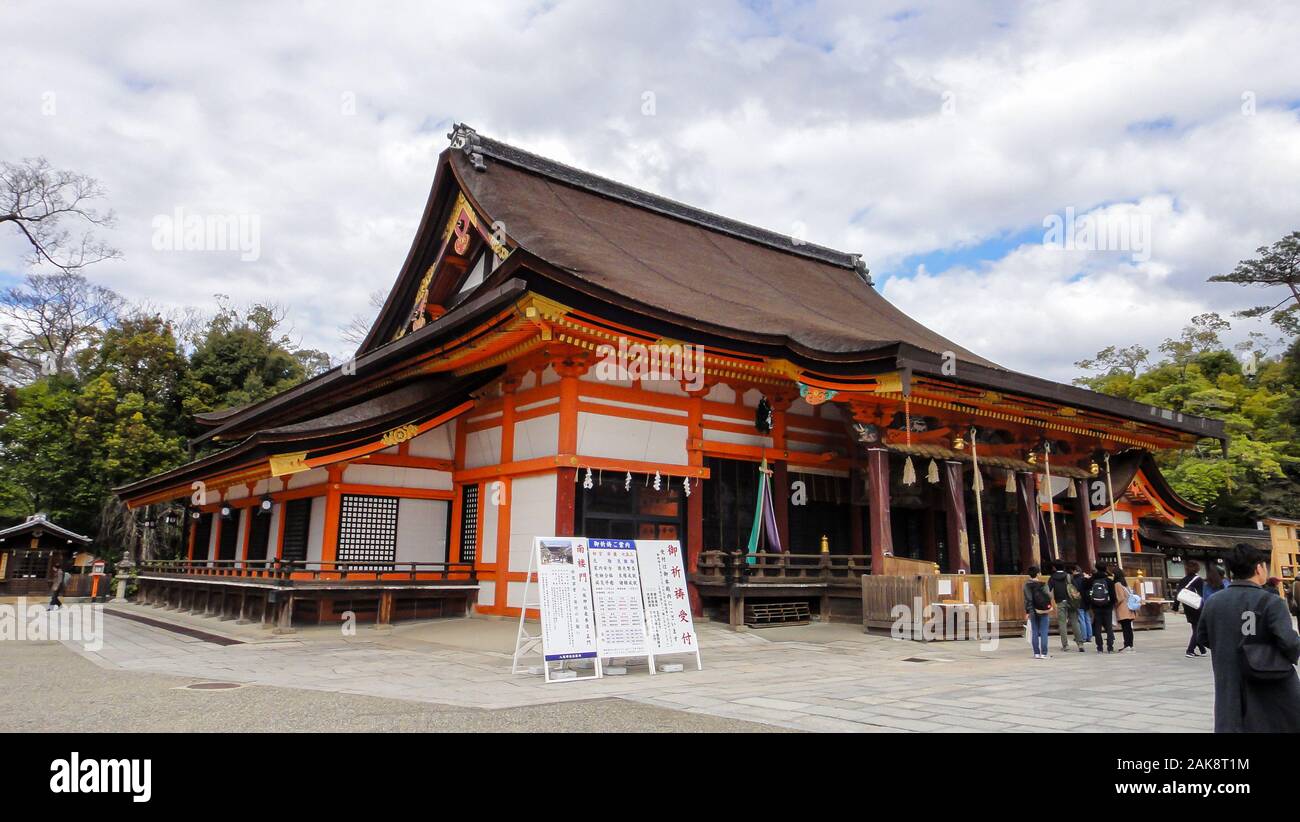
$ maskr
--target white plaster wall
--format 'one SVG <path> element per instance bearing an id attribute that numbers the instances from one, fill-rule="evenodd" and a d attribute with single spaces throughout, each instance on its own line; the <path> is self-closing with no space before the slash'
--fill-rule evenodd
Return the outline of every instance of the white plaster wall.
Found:
<path id="1" fill-rule="evenodd" d="M 212 513 L 213 522 L 210 530 L 208 550 L 204 558 L 210 560 L 215 559 L 218 539 L 218 524 L 220 520 L 219 513 Z"/>
<path id="2" fill-rule="evenodd" d="M 448 459 L 452 458 L 455 440 L 455 428 L 456 420 L 453 420 L 418 436 L 410 441 L 409 452 L 412 456 L 429 458 Z"/>
<path id="3" fill-rule="evenodd" d="M 665 394 L 682 397 L 689 396 L 687 392 L 683 390 L 679 381 L 670 379 L 643 379 L 640 384 L 643 389 L 650 392 Z"/>
<path id="4" fill-rule="evenodd" d="M 704 432 L 707 440 L 717 441 L 752 446 L 761 446 L 769 448 L 773 447 L 772 437 L 766 437 L 755 434 L 743 434 L 706 428 Z"/>
<path id="5" fill-rule="evenodd" d="M 322 552 L 326 502 L 325 497 L 312 497 L 312 504 L 307 539 L 307 563 L 318 562 L 322 559 Z"/>
<path id="6" fill-rule="evenodd" d="M 245 543 L 245 518 L 253 513 L 248 509 L 241 509 L 236 512 L 236 516 L 232 518 L 238 529 L 234 555 L 234 559 L 239 559 L 243 556 Z"/>
<path id="7" fill-rule="evenodd" d="M 326 469 L 322 468 L 318 468 L 307 471 L 297 473 L 290 476 L 288 487 L 290 489 L 295 489 L 325 483 L 328 478 L 328 473 Z"/>
<path id="8" fill-rule="evenodd" d="M 447 555 L 446 530 L 450 503 L 438 500 L 400 499 L 398 506 L 398 527 L 396 543 L 396 561 L 401 562 L 444 562 Z"/>
<path id="9" fill-rule="evenodd" d="M 735 391 L 729 386 L 723 383 L 719 383 L 714 385 L 710 391 L 705 396 L 706 400 L 729 404 L 734 403 L 736 398 Z"/>
<path id="10" fill-rule="evenodd" d="M 344 474 L 344 482 L 351 484 L 375 485 L 396 488 L 408 488 L 452 490 L 452 475 L 448 472 L 415 468 L 361 464 L 348 466 Z"/>
<path id="11" fill-rule="evenodd" d="M 514 430 L 514 460 L 519 461 L 554 455 L 558 452 L 559 414 L 550 415 L 517 421 Z"/>
<path id="12" fill-rule="evenodd" d="M 512 482 L 509 552 L 509 569 L 515 571 L 526 571 L 535 537 L 554 535 L 557 487 L 556 474 L 551 473 L 517 478 Z"/>
<path id="13" fill-rule="evenodd" d="M 560 381 L 560 378 L 553 365 L 549 365 L 542 373 L 540 381 L 541 385 L 548 385 Z"/>
<path id="14" fill-rule="evenodd" d="M 487 465 L 495 465 L 500 462 L 502 433 L 500 426 L 469 433 L 466 438 L 465 466 L 469 468 L 481 467 Z"/>
<path id="15" fill-rule="evenodd" d="M 248 494 L 246 486 L 241 484 L 227 489 L 223 496 L 223 501 L 232 501 L 247 498 Z"/>
<path id="16" fill-rule="evenodd" d="M 580 412 L 578 421 L 580 453 L 616 459 L 655 462 L 679 465 L 687 464 L 686 442 L 688 429 L 685 425 L 651 422 Z"/>
<path id="17" fill-rule="evenodd" d="M 489 564 L 496 562 L 496 548 L 500 507 L 493 503 L 493 491 L 494 481 L 489 481 L 481 484 L 479 511 L 481 536 L 480 551 L 480 562 Z"/>
<path id="18" fill-rule="evenodd" d="M 477 598 L 477 604 L 490 607 L 494 605 L 496 595 L 495 591 L 496 585 L 495 581 L 490 580 L 480 579 L 478 583 L 480 589 Z"/>
<path id="19" fill-rule="evenodd" d="M 507 594 L 507 607 L 524 607 L 525 583 L 520 581 L 511 581 L 507 583 L 508 587 Z M 535 594 L 532 598 L 534 602 L 538 602 L 538 598 Z M 524 565 L 525 571 L 527 566 Z"/>
<path id="20" fill-rule="evenodd" d="M 793 441 L 787 440 L 786 446 L 787 450 L 809 453 L 822 453 L 831 449 L 831 445 L 801 441 Z M 721 439 L 721 436 L 713 436 L 718 432 L 711 432 L 710 439 Z"/>
<path id="21" fill-rule="evenodd" d="M 277 554 L 278 548 L 279 523 L 282 515 L 282 503 L 274 503 L 271 512 L 271 517 L 266 555 L 266 559 L 270 560 L 274 560 Z"/>

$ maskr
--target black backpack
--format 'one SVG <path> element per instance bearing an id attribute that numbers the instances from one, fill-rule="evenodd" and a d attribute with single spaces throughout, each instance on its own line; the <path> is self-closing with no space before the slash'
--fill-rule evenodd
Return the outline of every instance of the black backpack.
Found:
<path id="1" fill-rule="evenodd" d="M 1106 580 L 1098 578 L 1091 583 L 1089 590 L 1089 598 L 1094 606 L 1102 607 L 1106 607 L 1110 605 L 1110 591 L 1109 586 Z"/>
<path id="2" fill-rule="evenodd" d="M 1044 585 L 1040 582 L 1036 583 L 1031 583 L 1031 598 L 1033 606 L 1036 610 L 1049 610 L 1051 606 L 1051 600 Z"/>

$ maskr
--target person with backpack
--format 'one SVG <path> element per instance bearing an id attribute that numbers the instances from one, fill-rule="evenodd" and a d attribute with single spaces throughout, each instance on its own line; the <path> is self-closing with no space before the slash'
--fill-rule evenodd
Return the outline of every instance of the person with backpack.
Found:
<path id="1" fill-rule="evenodd" d="M 1079 565 L 1072 565 L 1072 583 L 1079 596 L 1079 602 L 1077 619 L 1082 637 L 1082 643 L 1079 651 L 1085 650 L 1082 646 L 1092 641 L 1093 635 L 1092 624 L 1093 614 L 1087 596 L 1088 578 Z"/>
<path id="2" fill-rule="evenodd" d="M 1121 627 L 1123 639 L 1123 645 L 1118 652 L 1134 651 L 1134 642 L 1133 621 L 1140 606 L 1140 597 L 1127 587 L 1127 580 L 1122 568 L 1117 568 L 1114 575 L 1114 590 L 1115 594 L 1114 617 Z"/>
<path id="3" fill-rule="evenodd" d="M 1088 578 L 1087 596 L 1086 600 L 1090 603 L 1093 613 L 1093 630 L 1097 653 L 1103 652 L 1102 631 L 1106 633 L 1106 652 L 1114 653 L 1114 632 L 1112 622 L 1112 616 L 1116 598 L 1115 584 L 1108 574 L 1108 566 L 1104 563 L 1098 563 L 1092 576 Z"/>
<path id="4" fill-rule="evenodd" d="M 1268 565 L 1264 552 L 1240 543 L 1233 550 L 1227 563 L 1233 579 L 1229 586 L 1204 602 L 1198 625 L 1199 641 L 1210 649 L 1215 682 L 1214 729 L 1216 733 L 1247 732 L 1300 733 L 1300 681 L 1293 666 L 1300 657 L 1300 637 L 1293 627 L 1284 602 L 1263 586 L 1268 577 Z"/>
<path id="5" fill-rule="evenodd" d="M 1075 588 L 1062 563 L 1055 563 L 1048 583 L 1057 611 L 1058 631 L 1063 652 L 1070 650 L 1068 637 L 1072 633 L 1079 651 L 1083 652 L 1083 640 L 1078 620 L 1078 610 L 1082 597 Z"/>
<path id="6" fill-rule="evenodd" d="M 1037 565 L 1028 567 L 1029 580 L 1025 584 L 1023 590 L 1024 607 L 1028 618 L 1034 659 L 1048 659 L 1048 639 L 1050 627 L 1050 615 L 1052 603 L 1051 595 L 1046 585 L 1038 579 L 1039 569 Z"/>
<path id="7" fill-rule="evenodd" d="M 1179 599 L 1184 590 L 1195 596 L 1189 596 L 1193 601 L 1200 600 L 1203 608 L 1205 580 L 1199 576 L 1200 565 L 1194 560 L 1188 560 L 1185 566 L 1187 573 L 1179 583 L 1174 593 L 1173 610 L 1178 611 L 1181 605 L 1185 617 L 1191 628 L 1191 634 L 1185 656 L 1190 659 L 1208 655 L 1208 650 L 1199 642 L 1198 631 L 1198 624 L 1202 608 L 1189 605 Z"/>

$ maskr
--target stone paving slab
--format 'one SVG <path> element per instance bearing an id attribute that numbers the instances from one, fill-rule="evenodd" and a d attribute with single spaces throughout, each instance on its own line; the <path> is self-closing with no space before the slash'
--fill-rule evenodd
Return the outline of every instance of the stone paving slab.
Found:
<path id="1" fill-rule="evenodd" d="M 1182 627 L 1138 634 L 1138 654 L 1059 654 L 1048 660 L 1034 660 L 1024 639 L 1003 639 L 995 650 L 980 650 L 980 643 L 917 643 L 864 634 L 852 626 L 814 624 L 765 637 L 763 631 L 735 632 L 711 622 L 698 626 L 705 670 L 696 671 L 692 659 L 681 673 L 649 675 L 642 660 L 630 666 L 628 675 L 589 682 L 545 685 L 539 675 L 510 675 L 510 655 L 517 625 L 510 621 L 470 619 L 415 623 L 387 633 L 360 628 L 351 637 L 329 627 L 274 638 L 265 630 L 223 623 L 224 631 L 245 641 L 223 647 L 109 614 L 103 648 L 83 656 L 104 668 L 407 700 L 455 707 L 502 710 L 610 698 L 806 731 L 896 732 L 901 731 L 1094 731 L 1101 728 L 1171 732 L 1210 731 L 1212 724 L 1212 684 L 1209 660 L 1184 658 L 1186 635 Z M 119 606 L 166 619 L 168 612 L 143 606 Z M 185 616 L 186 625 L 202 627 L 203 619 Z M 926 663 L 906 662 L 908 657 L 933 659 Z"/>

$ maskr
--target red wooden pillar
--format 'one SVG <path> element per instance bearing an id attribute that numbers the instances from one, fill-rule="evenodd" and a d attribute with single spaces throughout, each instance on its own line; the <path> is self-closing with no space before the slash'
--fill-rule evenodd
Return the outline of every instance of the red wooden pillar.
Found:
<path id="1" fill-rule="evenodd" d="M 187 559 L 192 562 L 194 560 L 196 536 L 200 520 L 191 517 L 189 521 L 190 527 L 188 537 Z M 203 512 L 199 511 L 201 517 Z"/>
<path id="2" fill-rule="evenodd" d="M 1041 514 L 1037 494 L 1037 474 L 1030 472 L 1017 472 L 1016 477 L 1020 572 L 1025 574 L 1029 566 L 1041 564 Z"/>
<path id="3" fill-rule="evenodd" d="M 950 573 L 970 573 L 970 554 L 964 495 L 963 463 L 955 461 L 945 461 L 943 465 L 948 559 L 948 568 Z"/>
<path id="4" fill-rule="evenodd" d="M 327 465 L 327 483 L 325 499 L 324 524 L 321 554 L 321 568 L 333 570 L 331 564 L 337 562 L 338 537 L 341 518 L 341 487 L 345 464 Z"/>
<path id="5" fill-rule="evenodd" d="M 555 524 L 555 536 L 576 536 L 575 512 L 577 488 L 577 468 L 563 467 L 557 470 L 556 480 L 557 484 Z"/>
<path id="6" fill-rule="evenodd" d="M 871 568 L 871 574 L 882 574 L 883 556 L 893 553 L 890 517 L 889 452 L 882 448 L 873 448 L 868 450 L 869 501 Z"/>
<path id="7" fill-rule="evenodd" d="M 1075 515 L 1076 543 L 1077 562 L 1083 570 L 1090 573 L 1095 566 L 1097 554 L 1094 529 L 1091 517 L 1089 494 L 1089 482 L 1085 479 L 1077 479 L 1076 484 Z"/>
<path id="8" fill-rule="evenodd" d="M 510 562 L 510 540 L 512 489 L 512 480 L 504 476 L 499 478 L 503 492 L 497 510 L 495 594 L 496 613 L 504 614 L 508 605 Z M 516 392 L 520 383 L 520 377 L 511 375 L 502 380 L 502 408 L 500 453 L 499 464 L 504 465 L 513 462 L 514 431 L 516 415 Z M 560 427 L 559 444 L 562 454 L 569 439 L 576 443 L 576 420 L 573 413 L 566 414 L 566 398 L 565 380 L 570 378 L 562 375 L 561 388 Z M 570 382 L 569 394 L 575 403 L 572 408 L 576 410 L 576 382 Z M 493 493 L 493 483 L 489 482 L 485 488 L 491 500 Z M 481 503 L 481 509 L 487 510 Z M 527 571 L 526 565 L 521 571 Z"/>
<path id="9" fill-rule="evenodd" d="M 787 461 L 783 458 L 786 453 L 786 412 L 790 405 L 790 399 L 776 395 L 772 400 L 773 416 L 772 436 L 774 449 L 782 458 L 774 459 L 771 465 L 772 471 L 771 475 L 774 515 L 780 542 L 785 551 L 796 552 L 796 547 L 790 545 L 789 518 L 790 486 Z M 798 551 L 804 553 L 815 553 L 820 550 L 820 546 L 799 546 Z"/>
<path id="10" fill-rule="evenodd" d="M 692 482 L 691 493 L 686 502 L 687 523 L 686 528 L 686 553 L 689 599 L 693 615 L 697 617 L 703 617 L 702 600 L 694 583 L 689 578 L 698 571 L 699 558 L 703 548 L 704 488 L 698 479 L 689 478 L 685 481 Z M 688 408 L 687 450 L 688 464 L 697 467 L 704 466 L 704 455 L 701 449 L 703 438 L 703 410 L 702 403 L 706 389 L 692 392 Z"/>
<path id="11" fill-rule="evenodd" d="M 937 563 L 939 559 L 938 552 L 938 537 L 934 513 L 939 504 L 939 498 L 935 487 L 927 481 L 922 488 L 922 558 L 928 561 Z"/>
<path id="12" fill-rule="evenodd" d="M 221 539 L 223 528 L 223 519 L 221 515 L 221 503 L 220 498 L 216 508 L 212 514 L 212 524 L 209 546 L 204 547 L 203 559 L 209 561 L 210 567 L 214 567 L 220 556 Z"/>

